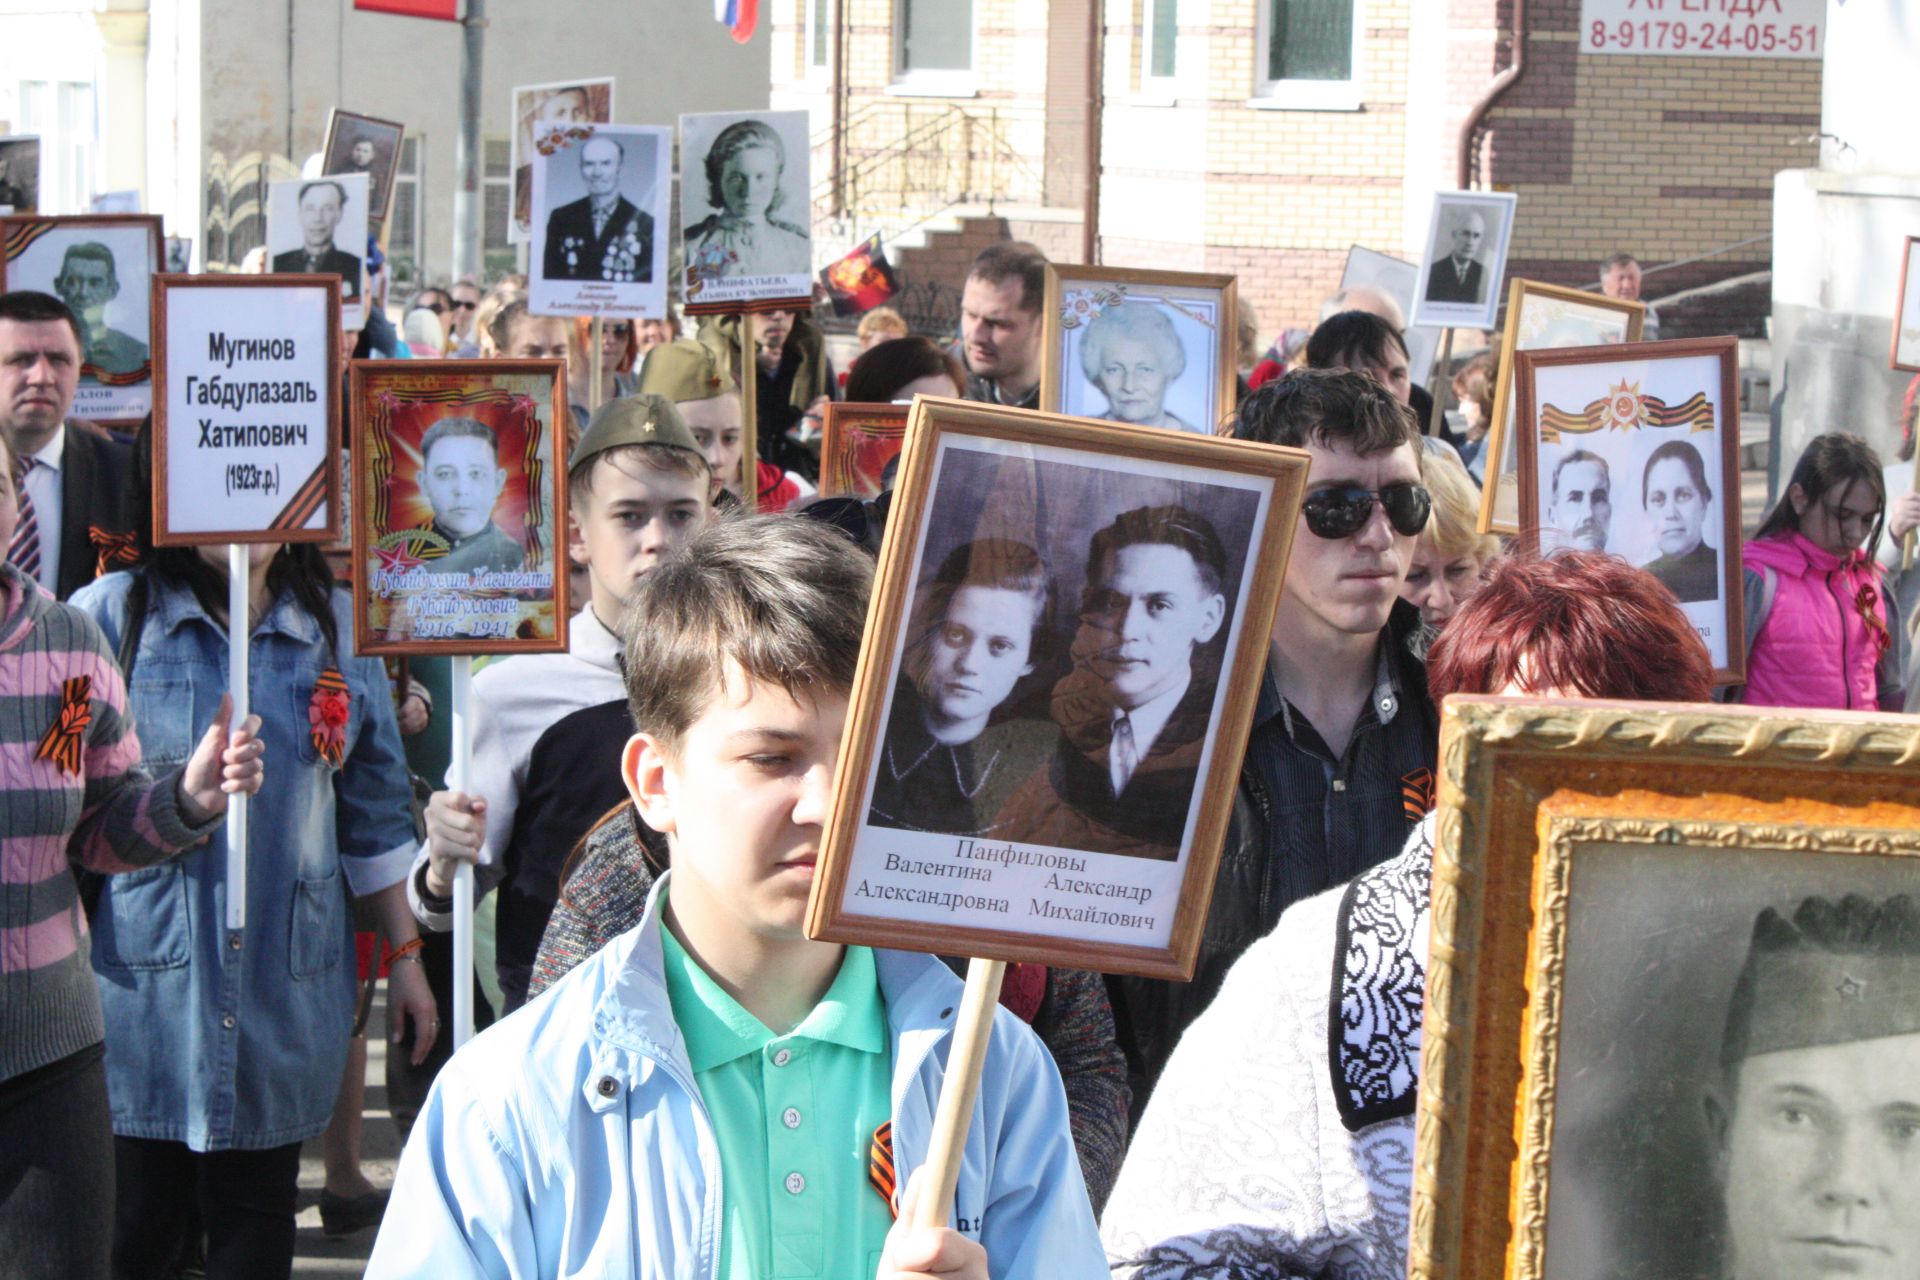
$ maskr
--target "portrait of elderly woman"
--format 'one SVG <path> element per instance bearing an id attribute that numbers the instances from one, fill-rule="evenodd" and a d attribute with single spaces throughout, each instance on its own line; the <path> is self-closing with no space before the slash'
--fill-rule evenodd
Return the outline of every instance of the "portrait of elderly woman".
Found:
<path id="1" fill-rule="evenodd" d="M 911 615 L 902 675 L 892 703 L 871 796 L 869 822 L 879 826 L 963 836 L 992 835 L 1002 823 L 1007 799 L 1019 784 L 1043 767 L 1053 747 L 1053 727 L 1043 720 L 1008 713 L 1017 686 L 1045 664 L 1051 640 L 1053 586 L 1040 555 L 1025 542 L 988 537 L 964 543 L 947 554 L 931 581 L 922 588 Z"/>
<path id="2" fill-rule="evenodd" d="M 1704 526 L 1713 496 L 1702 455 L 1691 442 L 1675 440 L 1662 443 L 1649 456 L 1643 475 L 1643 507 L 1660 554 L 1643 566 L 1685 603 L 1715 600 L 1720 595 L 1717 550 L 1704 541 Z"/>
<path id="3" fill-rule="evenodd" d="M 759 118 L 737 120 L 723 129 L 708 148 L 703 163 L 707 204 L 714 212 L 689 226 L 685 232 L 687 265 L 707 281 L 746 276 L 809 274 L 812 265 L 805 207 L 796 214 L 799 223 L 780 216 L 786 197 L 787 146 L 774 126 Z"/>
<path id="4" fill-rule="evenodd" d="M 1080 365 L 1088 381 L 1105 397 L 1106 411 L 1098 416 L 1108 420 L 1187 431 L 1203 430 L 1167 407 L 1168 392 L 1188 367 L 1185 346 L 1165 309 L 1152 303 L 1134 302 L 1104 307 L 1087 325 L 1080 346 Z"/>

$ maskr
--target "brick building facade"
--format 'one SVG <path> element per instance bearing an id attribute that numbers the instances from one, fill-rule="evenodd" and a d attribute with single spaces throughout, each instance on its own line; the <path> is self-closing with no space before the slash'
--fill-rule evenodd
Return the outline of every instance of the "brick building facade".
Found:
<path id="1" fill-rule="evenodd" d="M 1433 192 L 1459 186 L 1463 125 L 1513 56 L 1514 0 L 814 0 L 783 0 L 773 8 L 772 103 L 814 112 L 816 221 L 849 242 L 872 232 L 912 237 L 922 216 L 992 211 L 1004 220 L 932 235 L 928 249 L 901 254 L 902 274 L 916 287 L 953 286 L 974 240 L 1025 232 L 1065 259 L 1082 260 L 1084 213 L 1095 207 L 1094 257 L 1105 264 L 1236 273 L 1266 336 L 1312 323 L 1354 243 L 1413 258 L 1424 244 Z M 1650 298 L 1768 267 L 1772 173 L 1807 162 L 1800 143 L 1819 128 L 1820 62 L 1582 54 L 1579 0 L 1528 0 L 1523 71 L 1480 116 L 1464 158 L 1474 185 L 1520 194 L 1510 272 L 1559 283 L 1591 285 L 1605 255 L 1630 250 L 1650 267 L 1753 242 L 1649 277 Z M 1718 329 L 1756 324 L 1765 302 L 1747 316 L 1723 309 L 1702 319 Z M 1093 4 L 1099 5 L 1099 94 L 1090 85 Z M 1098 112 L 1097 150 L 1085 125 Z"/>

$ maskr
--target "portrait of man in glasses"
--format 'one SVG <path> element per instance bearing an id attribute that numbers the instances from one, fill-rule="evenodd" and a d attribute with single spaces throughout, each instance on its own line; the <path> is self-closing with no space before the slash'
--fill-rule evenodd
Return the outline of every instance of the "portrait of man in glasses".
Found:
<path id="1" fill-rule="evenodd" d="M 1226 585 L 1226 551 L 1210 520 L 1178 504 L 1130 508 L 1094 534 L 1088 551 L 1086 583 L 1070 652 L 1071 670 L 1053 687 L 1050 712 L 1061 736 L 1050 766 L 1015 798 L 1013 829 L 1024 842 L 1166 860 L 1178 858 L 1215 699 L 1220 665 L 1217 645 L 1232 611 Z"/>

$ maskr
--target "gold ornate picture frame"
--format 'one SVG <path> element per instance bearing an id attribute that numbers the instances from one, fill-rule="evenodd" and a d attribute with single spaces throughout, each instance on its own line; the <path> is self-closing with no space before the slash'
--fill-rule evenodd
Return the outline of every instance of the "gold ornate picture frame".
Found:
<path id="1" fill-rule="evenodd" d="M 1920 884 L 1920 720 L 1892 715 L 1472 697 L 1449 699 L 1442 717 L 1441 769 L 1410 1241 L 1410 1275 L 1418 1280 L 1710 1274 L 1739 1243 L 1729 1238 L 1706 1099 L 1716 1082 L 1728 1004 L 1760 909 L 1855 893 L 1876 903 Z"/>
<path id="2" fill-rule="evenodd" d="M 1039 409 L 1077 417 L 1200 434 L 1229 434 L 1238 394 L 1238 302 L 1235 276 L 1054 264 L 1047 267 L 1043 312 L 1043 349 Z"/>

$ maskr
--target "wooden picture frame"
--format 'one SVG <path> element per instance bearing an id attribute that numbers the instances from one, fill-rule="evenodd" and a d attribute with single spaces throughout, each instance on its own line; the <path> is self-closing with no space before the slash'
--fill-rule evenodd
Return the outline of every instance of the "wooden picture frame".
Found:
<path id="1" fill-rule="evenodd" d="M 1717 1190 L 1702 1094 L 1718 1080 L 1729 1001 L 1762 905 L 1789 911 L 1808 896 L 1887 898 L 1920 876 L 1920 720 L 1892 715 L 1762 708 L 1449 697 L 1444 710 L 1411 1214 L 1410 1275 L 1417 1280 L 1544 1280 L 1568 1275 L 1715 1275 Z"/>
<path id="2" fill-rule="evenodd" d="M 364 654 L 457 655 L 566 652 L 569 616 L 566 430 L 568 407 L 565 361 L 548 359 L 355 360 L 349 370 L 353 415 L 354 496 L 351 540 L 357 649 Z M 426 477 L 432 459 L 421 452 L 423 437 L 435 424 L 451 419 L 478 421 L 487 431 L 468 430 L 426 444 L 431 451 L 459 450 L 441 492 Z M 471 492 L 472 468 L 490 465 L 496 468 L 483 527 L 466 529 L 441 523 L 456 516 L 470 526 L 479 514 Z M 461 561 L 455 569 L 436 568 L 453 557 Z M 442 495 L 462 505 L 441 510 Z"/>
<path id="3" fill-rule="evenodd" d="M 1920 259 L 1920 236 L 1907 236 L 1903 242 L 1898 290 L 1894 307 L 1889 354 L 1889 369 L 1920 373 L 1920 272 L 1915 269 Z"/>
<path id="4" fill-rule="evenodd" d="M 809 906 L 808 934 L 817 938 L 1178 979 L 1192 974 L 1306 477 L 1304 451 L 940 398 L 916 399 L 840 755 L 836 797 Z M 1118 710 L 1142 717 L 1131 769 L 1117 768 L 1110 741 Z M 1170 627 L 1150 650 L 1131 636 L 1148 591 Z M 933 744 L 902 768 L 919 735 Z M 1148 727 L 1149 704 L 1160 707 L 1161 728 Z"/>
<path id="5" fill-rule="evenodd" d="M 1231 275 L 1156 271 L 1125 268 L 1048 264 L 1042 314 L 1042 371 L 1038 407 L 1043 411 L 1105 421 L 1128 422 L 1201 434 L 1228 434 L 1236 405 L 1239 376 L 1237 278 Z M 1083 339 L 1129 340 L 1144 350 L 1143 384 L 1114 382 L 1111 395 L 1087 373 Z M 1129 303 L 1150 305 L 1140 323 L 1120 328 L 1110 323 L 1134 312 L 1109 310 Z M 1164 366 L 1176 362 L 1181 370 L 1168 376 Z M 1118 361 L 1111 379 L 1127 376 Z"/>
<path id="6" fill-rule="evenodd" d="M 155 340 L 153 386 L 154 546 L 269 543 L 334 543 L 341 537 L 340 304 L 338 278 L 331 275 L 162 275 L 153 277 L 151 324 Z M 243 516 L 258 514 L 258 503 L 269 499 L 270 517 L 229 522 L 235 527 L 207 527 L 184 517 L 224 498 Z M 176 407 L 192 442 L 180 451 L 182 458 L 212 470 L 182 476 L 174 458 L 172 427 Z M 200 301 L 215 292 L 194 326 L 173 312 L 173 299 Z M 248 345 L 230 360 L 215 357 L 210 331 L 230 342 L 278 345 Z M 249 309 L 278 309 L 260 320 L 244 315 Z M 216 388 L 273 387 L 261 394 Z M 204 447 L 216 451 L 209 462 L 198 451 Z M 183 357 L 177 370 L 171 366 L 176 350 Z"/>
<path id="7" fill-rule="evenodd" d="M 1549 554 L 1563 547 L 1608 551 L 1646 568 L 1671 589 L 1710 651 L 1716 684 L 1744 684 L 1746 673 L 1739 452 L 1738 343 L 1732 336 L 1514 353 L 1522 544 Z M 1641 502 L 1642 519 L 1623 522 L 1629 495 Z M 1553 501 L 1551 485 L 1564 474 L 1565 504 Z M 1707 543 L 1708 533 L 1718 533 L 1718 546 Z"/>
<path id="8" fill-rule="evenodd" d="M 62 298 L 89 334 L 70 415 L 118 430 L 133 431 L 152 409 L 157 331 L 151 325 L 150 283 L 165 267 L 161 217 L 147 214 L 92 214 L 59 216 L 26 214 L 0 217 L 0 293 L 30 288 Z M 86 312 L 98 308 L 103 338 L 95 341 Z"/>
<path id="9" fill-rule="evenodd" d="M 831 402 L 826 407 L 823 424 L 819 490 L 822 497 L 852 496 L 871 500 L 887 489 L 885 467 L 898 461 L 904 448 L 910 405 L 901 403 L 871 403 Z"/>
<path id="10" fill-rule="evenodd" d="M 364 173 L 369 177 L 371 190 L 368 207 L 370 229 L 378 236 L 389 214 L 406 131 L 401 123 L 341 110 L 337 107 L 330 110 L 322 155 L 321 176 L 328 177 Z M 374 166 L 361 169 L 352 158 L 351 150 L 363 139 L 374 147 Z"/>
<path id="11" fill-rule="evenodd" d="M 1484 460 L 1478 530 L 1516 537 L 1521 531 L 1515 478 L 1518 466 L 1511 468 L 1514 407 L 1514 353 L 1518 351 L 1641 341 L 1646 307 L 1641 302 L 1611 299 L 1599 294 L 1518 278 L 1510 282 L 1496 375 L 1492 414 L 1483 444 Z"/>
<path id="12" fill-rule="evenodd" d="M 1495 326 L 1500 299 L 1500 287 L 1511 247 L 1517 195 L 1511 192 L 1457 191 L 1436 192 L 1412 306 L 1407 318 L 1408 325 L 1489 330 Z M 1469 246 L 1463 245 L 1456 233 L 1466 229 L 1475 215 L 1481 220 L 1478 238 Z M 1446 265 L 1462 248 L 1467 248 L 1465 274 Z"/>

